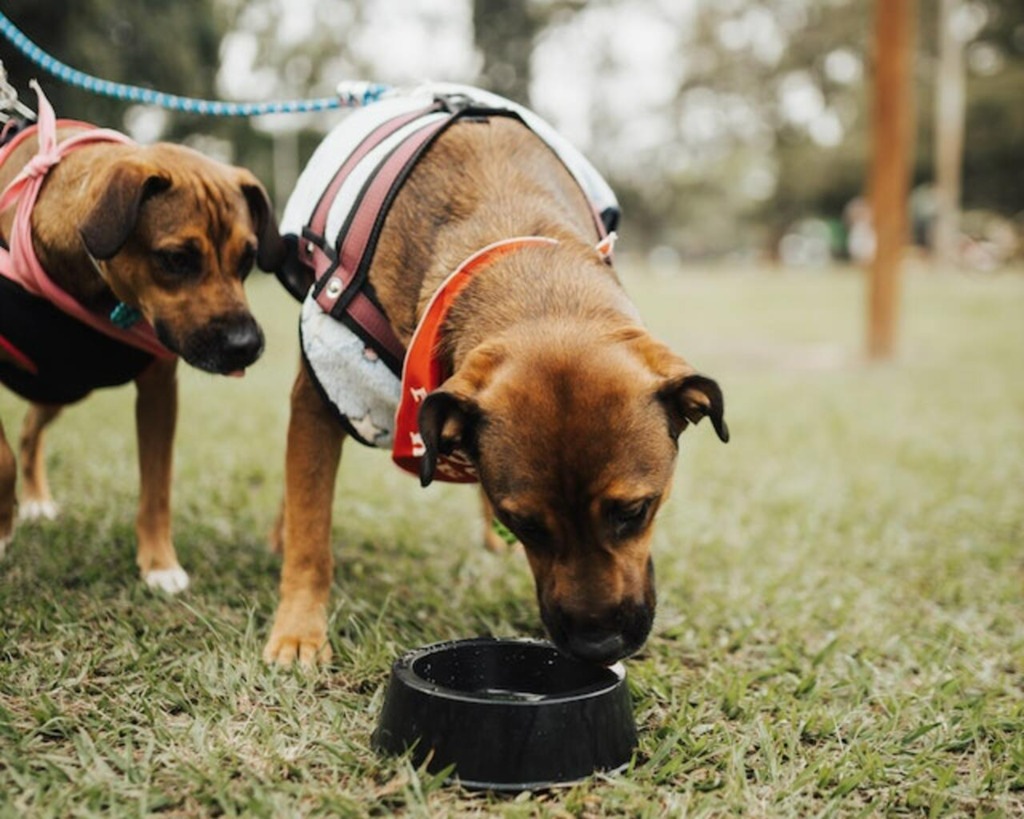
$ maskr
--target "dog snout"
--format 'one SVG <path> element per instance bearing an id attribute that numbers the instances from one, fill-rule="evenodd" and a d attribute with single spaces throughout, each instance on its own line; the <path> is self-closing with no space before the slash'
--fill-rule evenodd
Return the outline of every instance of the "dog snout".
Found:
<path id="1" fill-rule="evenodd" d="M 228 358 L 239 362 L 240 366 L 247 366 L 255 362 L 263 351 L 264 341 L 262 330 L 251 316 L 247 316 L 242 321 L 229 325 L 224 332 L 222 346 L 224 356 Z"/>
<path id="2" fill-rule="evenodd" d="M 243 370 L 255 362 L 262 353 L 264 346 L 264 335 L 259 325 L 250 314 L 242 314 L 217 318 L 189 334 L 181 349 L 181 353 L 187 362 L 200 369 L 219 374 L 228 374 Z"/>
<path id="3" fill-rule="evenodd" d="M 605 665 L 609 665 L 634 653 L 643 645 L 649 633 L 653 619 L 653 611 L 642 605 L 622 604 L 602 614 L 594 615 L 572 614 L 557 606 L 546 610 L 543 617 L 553 641 L 564 651 L 572 656 L 585 661 Z"/>
<path id="4" fill-rule="evenodd" d="M 586 661 L 601 664 L 610 664 L 622 658 L 626 654 L 625 649 L 626 643 L 623 635 L 620 631 L 597 628 L 569 633 L 567 649 L 573 656 Z"/>

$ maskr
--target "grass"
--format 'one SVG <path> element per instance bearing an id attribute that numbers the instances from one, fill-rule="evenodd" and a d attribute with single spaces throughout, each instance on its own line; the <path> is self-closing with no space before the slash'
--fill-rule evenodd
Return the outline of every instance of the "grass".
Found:
<path id="1" fill-rule="evenodd" d="M 375 452 L 347 444 L 336 498 L 333 540 L 338 563 L 332 613 L 333 664 L 312 675 L 271 670 L 258 659 L 275 606 L 278 563 L 264 545 L 280 494 L 288 389 L 295 368 L 295 307 L 267 280 L 250 288 L 270 340 L 268 355 L 241 383 L 184 372 L 174 505 L 177 548 L 194 586 L 175 600 L 146 591 L 135 575 L 133 525 L 136 481 L 131 389 L 103 392 L 67 412 L 50 435 L 51 483 L 64 512 L 56 523 L 23 525 L 0 568 L 0 816 L 200 815 L 617 816 L 1020 816 L 1024 805 L 1024 276 L 909 278 L 900 356 L 896 363 L 870 366 L 860 361 L 863 283 L 849 270 L 816 275 L 728 273 L 661 280 L 635 274 L 629 287 L 653 329 L 724 386 L 733 441 L 723 447 L 704 425 L 685 433 L 675 492 L 662 514 L 654 543 L 661 607 L 646 651 L 628 663 L 641 740 L 632 769 L 561 790 L 512 798 L 462 792 L 399 760 L 377 758 L 368 744 L 391 660 L 407 647 L 457 636 L 541 634 L 529 574 L 522 555 L 495 556 L 482 550 L 475 492 L 454 486 L 419 487 Z M 23 408 L 6 395 L 0 401 L 9 436 L 15 437 Z"/>

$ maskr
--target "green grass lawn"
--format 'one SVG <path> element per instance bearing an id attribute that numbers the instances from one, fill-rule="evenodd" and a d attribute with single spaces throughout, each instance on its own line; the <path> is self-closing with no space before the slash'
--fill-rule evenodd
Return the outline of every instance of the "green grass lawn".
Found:
<path id="1" fill-rule="evenodd" d="M 252 283 L 254 306 L 268 332 L 269 352 L 242 382 L 183 372 L 174 502 L 176 545 L 194 586 L 174 600 L 145 590 L 133 565 L 136 474 L 131 389 L 107 391 L 68 411 L 50 434 L 48 459 L 60 520 L 22 526 L 0 569 L 0 816 L 232 815 L 783 816 L 929 815 L 1022 816 L 1024 802 L 1024 276 L 909 278 L 899 360 L 869 367 L 860 359 L 864 291 L 857 274 L 728 273 L 662 280 L 634 274 L 627 283 L 654 331 L 723 385 L 733 442 L 723 447 L 705 423 L 684 433 L 675 493 L 660 516 L 654 546 L 661 606 L 645 652 L 627 663 L 641 743 L 630 771 L 557 791 L 510 798 L 460 792 L 400 760 L 379 760 L 368 745 L 391 660 L 406 648 L 457 636 L 542 634 L 523 555 L 494 556 L 481 547 L 476 492 L 453 485 L 421 489 L 382 454 L 347 444 L 335 503 L 332 665 L 313 674 L 274 671 L 259 660 L 275 605 L 279 563 L 265 545 L 281 492 L 287 397 L 296 362 L 295 307 L 270 280 Z M 16 438 L 24 407 L 5 394 L 0 407 L 9 437 Z"/>

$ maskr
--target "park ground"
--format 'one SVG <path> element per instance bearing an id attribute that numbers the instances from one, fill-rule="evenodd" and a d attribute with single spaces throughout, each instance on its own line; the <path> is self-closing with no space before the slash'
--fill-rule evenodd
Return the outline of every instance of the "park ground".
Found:
<path id="1" fill-rule="evenodd" d="M 1024 275 L 911 274 L 906 281 L 899 357 L 889 364 L 868 364 L 861 358 L 865 286 L 855 270 L 796 273 L 725 271 L 657 278 L 635 269 L 626 282 L 653 330 L 722 384 L 733 441 L 722 446 L 705 423 L 684 433 L 674 495 L 661 514 L 654 541 L 660 603 L 655 629 L 644 652 L 627 663 L 641 740 L 630 770 L 561 790 L 512 798 L 462 792 L 400 759 L 379 759 L 368 745 L 391 660 L 408 647 L 458 636 L 542 634 L 523 555 L 493 555 L 482 548 L 476 493 L 461 486 L 420 487 L 379 453 L 347 444 L 336 497 L 333 542 L 337 565 L 331 612 L 332 664 L 312 674 L 268 669 L 259 658 L 275 605 L 279 561 L 265 545 L 280 496 L 288 393 L 296 362 L 296 306 L 267 278 L 249 286 L 257 313 L 268 332 L 268 354 L 241 382 L 183 371 L 174 504 L 175 544 L 194 585 L 177 599 L 144 589 L 133 563 L 136 475 L 131 388 L 99 393 L 61 418 L 49 438 L 50 479 L 63 512 L 57 521 L 22 525 L 0 568 L 0 816 L 364 816 L 1022 816 L 1024 808 Z M 15 438 L 24 407 L 4 394 L 0 408 L 9 436 Z"/>

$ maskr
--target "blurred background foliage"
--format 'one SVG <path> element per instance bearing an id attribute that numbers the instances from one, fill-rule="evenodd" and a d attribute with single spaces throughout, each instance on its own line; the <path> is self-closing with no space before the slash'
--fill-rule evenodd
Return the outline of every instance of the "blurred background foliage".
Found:
<path id="1" fill-rule="evenodd" d="M 868 148 L 871 0 L 385 0 L 75 0 L 5 0 L 4 11 L 31 39 L 66 63 L 104 78 L 207 98 L 264 99 L 330 94 L 339 80 L 358 78 L 405 85 L 427 78 L 479 84 L 531 105 L 573 139 L 608 176 L 624 204 L 626 250 L 649 252 L 655 265 L 674 266 L 681 258 L 760 257 L 807 265 L 846 255 L 851 203 L 863 193 Z M 961 0 L 950 20 L 964 46 L 967 98 L 963 168 L 963 239 L 992 245 L 979 267 L 1005 262 L 1019 252 L 1024 193 L 1024 4 L 1019 0 Z M 125 129 L 141 140 L 176 139 L 256 170 L 282 204 L 297 171 L 338 114 L 281 116 L 251 122 L 165 113 L 92 96 L 49 79 L 43 83 L 59 114 Z M 933 107 L 938 39 L 937 2 L 920 2 L 915 66 L 917 130 L 913 208 L 916 238 L 926 243 L 934 165 Z M 13 82 L 28 100 L 27 79 L 40 73 L 4 44 L 0 52 Z"/>

